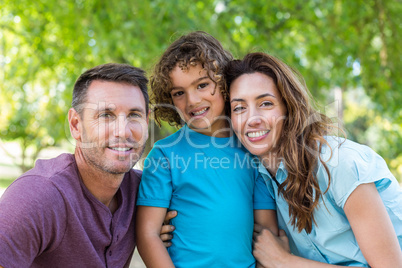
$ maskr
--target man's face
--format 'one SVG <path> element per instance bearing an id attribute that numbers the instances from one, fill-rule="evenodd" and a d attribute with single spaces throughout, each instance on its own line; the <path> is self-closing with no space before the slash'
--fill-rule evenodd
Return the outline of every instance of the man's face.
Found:
<path id="1" fill-rule="evenodd" d="M 124 83 L 94 80 L 88 89 L 84 108 L 80 117 L 81 135 L 79 146 L 86 161 L 94 167 L 108 173 L 115 174 L 120 174 L 128 172 L 140 158 L 143 152 L 148 135 L 148 121 L 146 110 L 145 100 L 139 87 Z"/>

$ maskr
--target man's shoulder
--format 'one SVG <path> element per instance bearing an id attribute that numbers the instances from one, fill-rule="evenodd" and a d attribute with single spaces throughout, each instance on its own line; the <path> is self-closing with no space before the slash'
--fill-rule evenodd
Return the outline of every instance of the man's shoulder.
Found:
<path id="1" fill-rule="evenodd" d="M 131 178 L 135 180 L 141 180 L 142 175 L 143 171 L 138 169 L 131 169 L 129 172 Z"/>
<path id="2" fill-rule="evenodd" d="M 26 192 L 27 196 L 34 192 L 37 193 L 31 197 L 39 198 L 38 196 L 57 198 L 55 196 L 60 196 L 60 192 L 71 192 L 70 188 L 75 188 L 79 186 L 79 183 L 76 165 L 74 155 L 70 154 L 62 154 L 57 157 L 50 159 L 40 159 L 35 162 L 35 167 L 23 174 L 12 183 L 9 188 L 10 192 Z"/>
<path id="3" fill-rule="evenodd" d="M 135 191 L 138 187 L 140 183 L 142 175 L 142 170 L 136 169 L 131 169 L 130 171 L 126 173 L 124 178 L 122 186 L 127 188 L 127 187 L 133 190 L 134 189 Z"/>
<path id="4" fill-rule="evenodd" d="M 63 198 L 60 192 L 60 188 L 55 185 L 52 180 L 44 176 L 24 174 L 24 175 L 15 180 L 5 191 L 0 201 L 3 205 L 6 203 L 14 204 L 14 208 L 21 206 L 25 208 L 20 209 L 30 208 L 34 207 L 36 211 L 46 211 L 50 206 L 54 208 L 59 206 L 63 209 L 64 203 Z"/>
<path id="5" fill-rule="evenodd" d="M 50 178 L 59 173 L 69 171 L 72 169 L 75 170 L 75 160 L 74 155 L 65 153 L 54 158 L 48 159 L 38 159 L 35 164 L 35 167 L 20 176 L 22 177 L 31 176 L 47 178 Z"/>

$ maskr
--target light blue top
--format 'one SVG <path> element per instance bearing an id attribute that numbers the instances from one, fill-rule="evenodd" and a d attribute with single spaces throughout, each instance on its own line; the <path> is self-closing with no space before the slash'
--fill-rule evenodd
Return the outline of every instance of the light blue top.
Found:
<path id="1" fill-rule="evenodd" d="M 269 194 L 262 178 L 258 173 L 257 164 L 251 162 L 250 156 L 241 146 L 239 142 L 235 137 L 225 138 L 216 138 L 200 134 L 185 126 L 174 134 L 157 142 L 145 161 L 143 174 L 137 201 L 137 205 L 169 208 L 178 211 L 178 216 L 171 221 L 176 228 L 173 234 L 172 246 L 167 249 L 176 267 L 223 267 L 238 268 L 254 267 L 255 261 L 252 254 L 253 209 L 275 209 L 275 202 L 270 198 L 266 198 Z"/>
<path id="2" fill-rule="evenodd" d="M 332 137 L 326 137 L 333 151 L 332 157 L 327 163 L 331 176 L 331 183 L 328 191 L 319 202 L 319 206 L 314 213 L 316 225 L 314 223 L 311 234 L 307 234 L 304 230 L 300 233 L 290 225 L 290 220 L 288 206 L 282 195 L 278 196 L 278 187 L 262 164 L 260 164 L 259 170 L 266 182 L 267 188 L 276 201 L 279 228 L 285 230 L 289 238 L 291 249 L 294 254 L 309 259 L 327 263 L 348 266 L 354 266 L 369 267 L 359 247 L 343 209 L 346 201 L 352 192 L 361 184 L 374 182 L 390 217 L 399 240 L 399 244 L 402 245 L 402 194 L 399 184 L 389 170 L 384 160 L 369 147 L 348 140 Z M 323 166 L 319 163 L 317 176 L 322 193 L 326 190 L 328 185 L 328 177 Z M 287 172 L 282 162 L 276 174 L 277 181 L 280 185 L 287 178 Z M 327 146 L 323 146 L 321 157 L 325 161 L 329 159 L 331 152 Z"/>

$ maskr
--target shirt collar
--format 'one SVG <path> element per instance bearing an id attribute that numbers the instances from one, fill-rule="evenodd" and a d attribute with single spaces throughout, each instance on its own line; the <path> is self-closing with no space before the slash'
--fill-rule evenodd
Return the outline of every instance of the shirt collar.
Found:
<path id="1" fill-rule="evenodd" d="M 287 177 L 287 171 L 284 165 L 283 161 L 281 161 L 279 165 L 278 169 L 275 176 L 276 176 L 276 179 L 281 182 Z M 263 177 L 267 179 L 272 179 L 272 177 L 271 175 L 261 162 L 260 160 L 259 163 L 258 170 L 260 174 L 262 174 Z M 286 176 L 281 176 L 281 174 L 283 174 Z"/>

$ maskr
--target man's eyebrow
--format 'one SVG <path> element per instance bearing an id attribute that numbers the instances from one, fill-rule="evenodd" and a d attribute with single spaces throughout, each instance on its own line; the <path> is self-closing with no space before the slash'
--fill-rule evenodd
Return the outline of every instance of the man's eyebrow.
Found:
<path id="1" fill-rule="evenodd" d="M 94 110 L 97 112 L 112 112 L 116 109 L 108 107 L 107 107 L 105 108 L 98 108 Z"/>
<path id="2" fill-rule="evenodd" d="M 130 112 L 137 112 L 144 113 L 145 115 L 145 110 L 142 108 L 134 108 L 130 109 Z"/>
<path id="3" fill-rule="evenodd" d="M 113 112 L 117 109 L 108 107 L 106 108 L 100 108 L 94 110 L 97 112 Z M 145 110 L 143 108 L 139 108 L 135 107 L 128 110 L 131 112 L 136 112 L 145 113 Z"/>

